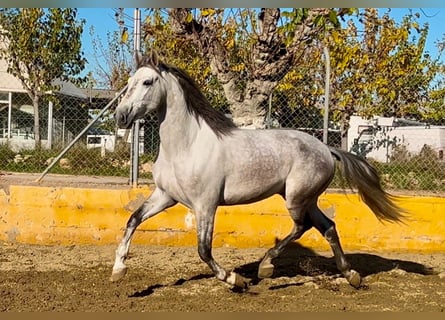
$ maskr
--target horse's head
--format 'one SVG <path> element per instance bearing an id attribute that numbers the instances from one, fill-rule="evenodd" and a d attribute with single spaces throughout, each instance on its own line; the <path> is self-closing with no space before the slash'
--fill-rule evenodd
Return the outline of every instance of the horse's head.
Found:
<path id="1" fill-rule="evenodd" d="M 126 93 L 116 109 L 115 114 L 115 118 L 117 125 L 121 128 L 130 128 L 134 121 L 143 118 L 146 114 L 159 108 L 163 104 L 165 97 L 165 87 L 163 83 L 163 79 L 158 68 L 159 62 L 156 55 L 152 54 L 151 56 L 137 57 L 137 64 L 138 68 L 132 77 L 129 79 L 128 86 Z"/>

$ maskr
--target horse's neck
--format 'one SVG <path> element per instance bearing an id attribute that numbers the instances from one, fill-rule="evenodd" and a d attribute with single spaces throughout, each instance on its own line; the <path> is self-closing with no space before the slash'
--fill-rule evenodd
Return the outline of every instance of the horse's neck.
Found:
<path id="1" fill-rule="evenodd" d="M 171 156 L 176 157 L 178 153 L 187 152 L 195 141 L 200 129 L 199 123 L 195 117 L 187 111 L 187 107 L 181 91 L 179 88 L 173 86 L 169 92 L 164 109 L 159 113 L 160 123 L 160 129 L 161 149 L 167 157 Z"/>

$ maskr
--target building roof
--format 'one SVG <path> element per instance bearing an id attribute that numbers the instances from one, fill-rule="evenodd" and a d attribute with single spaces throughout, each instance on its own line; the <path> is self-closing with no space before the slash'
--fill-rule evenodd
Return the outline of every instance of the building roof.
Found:
<path id="1" fill-rule="evenodd" d="M 88 98 L 86 94 L 79 88 L 76 86 L 71 82 L 63 81 L 59 79 L 53 80 L 53 84 L 56 85 L 61 86 L 59 90 L 58 89 L 58 93 L 64 95 L 78 98 L 82 99 L 86 99 Z"/>
<path id="2" fill-rule="evenodd" d="M 7 66 L 6 61 L 0 59 L 0 91 L 21 92 L 26 92 L 20 80 L 15 77 L 7 72 Z M 54 79 L 53 84 L 61 86 L 58 93 L 66 96 L 74 97 L 82 99 L 87 99 L 88 97 L 85 93 L 71 82 L 63 81 L 59 79 Z"/>
<path id="3" fill-rule="evenodd" d="M 81 91 L 87 96 L 89 100 L 100 99 L 111 100 L 116 97 L 117 92 L 114 90 L 107 89 L 87 88 L 81 88 Z"/>

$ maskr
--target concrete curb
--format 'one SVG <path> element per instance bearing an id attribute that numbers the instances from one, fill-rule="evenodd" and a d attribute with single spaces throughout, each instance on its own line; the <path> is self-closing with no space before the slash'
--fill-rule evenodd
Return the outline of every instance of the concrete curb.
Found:
<path id="1" fill-rule="evenodd" d="M 0 188 L 0 241 L 51 245 L 94 244 L 98 245 L 118 243 L 122 236 L 123 230 L 131 212 L 136 209 L 151 192 L 149 187 L 133 189 L 100 189 L 56 187 L 22 186 L 10 185 L 8 195 Z M 402 197 L 400 205 L 411 212 L 406 225 L 400 224 L 381 223 L 374 215 L 358 198 L 356 194 L 324 193 L 320 199 L 320 206 L 327 215 L 334 219 L 345 251 L 388 251 L 445 252 L 445 198 L 437 197 Z M 284 206 L 284 202 L 278 195 L 254 204 L 219 208 L 217 213 L 213 246 L 248 247 L 271 247 L 277 239 L 285 237 L 292 227 L 292 223 Z M 142 223 L 134 237 L 133 243 L 178 246 L 196 245 L 196 236 L 194 215 L 185 207 L 178 205 Z M 321 250 L 329 250 L 327 243 L 315 230 L 310 230 L 298 241 L 302 245 Z"/>

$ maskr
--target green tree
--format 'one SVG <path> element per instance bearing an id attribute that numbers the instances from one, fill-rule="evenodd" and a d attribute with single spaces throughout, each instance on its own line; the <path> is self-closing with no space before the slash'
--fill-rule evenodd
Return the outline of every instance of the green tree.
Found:
<path id="1" fill-rule="evenodd" d="M 432 124 L 439 125 L 444 125 L 445 113 L 445 65 L 442 63 L 438 63 L 445 49 L 445 34 L 442 39 L 436 42 L 437 50 L 438 48 L 439 55 L 436 60 L 437 64 L 437 75 L 432 82 L 431 89 L 428 93 L 427 103 L 426 103 L 424 108 L 422 108 L 422 113 L 423 119 L 427 121 Z"/>
<path id="2" fill-rule="evenodd" d="M 235 123 L 242 126 L 264 127 L 265 117 L 271 92 L 290 70 L 301 63 L 306 49 L 310 47 L 311 41 L 319 37 L 328 26 L 339 27 L 338 17 L 349 14 L 349 9 L 316 8 L 306 9 L 298 8 L 283 12 L 277 8 L 263 8 L 259 9 L 243 8 L 220 9 L 208 8 L 176 8 L 151 10 L 150 13 L 154 18 L 147 18 L 150 23 L 146 23 L 146 32 L 150 36 L 149 43 L 158 41 L 159 37 L 169 34 L 173 40 L 158 44 L 164 45 L 164 52 L 186 47 L 193 52 L 194 60 L 184 60 L 188 63 L 195 61 L 196 66 L 203 65 L 194 72 L 206 72 L 216 78 L 223 91 Z M 162 31 L 168 28 L 168 33 Z"/>
<path id="3" fill-rule="evenodd" d="M 376 115 L 402 117 L 420 119 L 424 117 L 425 108 L 433 102 L 431 92 L 434 79 L 443 74 L 443 67 L 438 59 L 432 59 L 425 49 L 425 44 L 428 34 L 428 25 L 419 26 L 416 20 L 417 16 L 412 14 L 407 14 L 400 23 L 396 23 L 390 16 L 390 11 L 379 16 L 377 8 L 367 8 L 360 12 L 358 23 L 349 20 L 347 27 L 340 30 L 334 30 L 324 40 L 325 45 L 329 45 L 332 69 L 331 87 L 332 91 L 331 105 L 334 119 L 340 123 L 345 138 L 348 127 L 349 116 L 353 114 L 369 117 Z M 364 30 L 360 34 L 357 30 Z"/>
<path id="4" fill-rule="evenodd" d="M 41 144 L 39 109 L 39 103 L 42 97 L 49 91 L 56 91 L 60 88 L 53 83 L 56 79 L 64 81 L 70 80 L 84 69 L 86 61 L 81 50 L 81 35 L 83 30 L 84 20 L 76 20 L 77 8 L 3 8 L 0 12 L 0 39 L 3 44 L 0 48 L 0 57 L 6 60 L 8 65 L 7 72 L 18 78 L 32 101 L 34 110 L 34 131 L 36 147 L 40 148 Z"/>
<path id="5" fill-rule="evenodd" d="M 392 116 L 419 119 L 443 119 L 443 66 L 440 62 L 440 56 L 434 60 L 425 50 L 425 44 L 428 34 L 428 25 L 418 26 L 416 14 L 407 14 L 398 24 L 390 16 L 390 11 L 381 14 L 374 8 L 360 9 L 355 19 L 347 20 L 343 28 L 332 28 L 325 30 L 325 35 L 317 40 L 318 44 L 308 49 L 302 65 L 290 71 L 275 89 L 278 93 L 285 96 L 292 112 L 316 114 L 318 110 L 320 116 L 321 103 L 323 99 L 325 81 L 323 47 L 328 48 L 331 68 L 330 87 L 330 104 L 331 119 L 340 127 L 343 139 L 342 144 L 345 149 L 350 115 L 360 115 L 365 117 L 380 116 Z"/>
<path id="6" fill-rule="evenodd" d="M 179 37 L 174 31 L 169 21 L 168 15 L 164 10 L 156 9 L 147 9 L 147 15 L 143 22 L 143 46 L 148 50 L 153 49 L 157 51 L 164 61 L 187 71 L 203 90 L 206 96 L 214 107 L 223 111 L 228 111 L 228 103 L 221 86 L 216 76 L 211 72 L 209 60 L 204 57 L 195 43 L 191 42 L 186 37 Z"/>
<path id="7" fill-rule="evenodd" d="M 320 123 L 325 90 L 325 74 L 323 48 L 327 48 L 330 53 L 331 76 L 330 81 L 331 120 L 339 125 L 345 139 L 350 115 L 356 114 L 368 117 L 375 115 L 437 119 L 442 114 L 444 92 L 442 82 L 432 86 L 439 75 L 443 75 L 443 66 L 438 59 L 432 59 L 425 50 L 425 42 L 428 35 L 428 25 L 419 26 L 416 14 L 409 14 L 398 24 L 390 16 L 390 11 L 380 15 L 376 8 L 358 9 L 313 8 L 309 9 L 297 8 L 282 10 L 276 8 L 258 9 L 190 8 L 186 9 L 150 9 L 144 24 L 146 47 L 157 49 L 166 60 L 188 70 L 206 92 L 217 93 L 212 98 L 229 108 L 237 125 L 264 126 L 264 119 L 270 106 L 270 96 L 272 92 L 272 110 L 281 123 L 289 117 L 295 119 L 285 125 L 311 127 Z M 312 119 L 303 123 L 294 120 L 307 115 Z M 353 15 L 355 19 L 340 22 Z"/>

